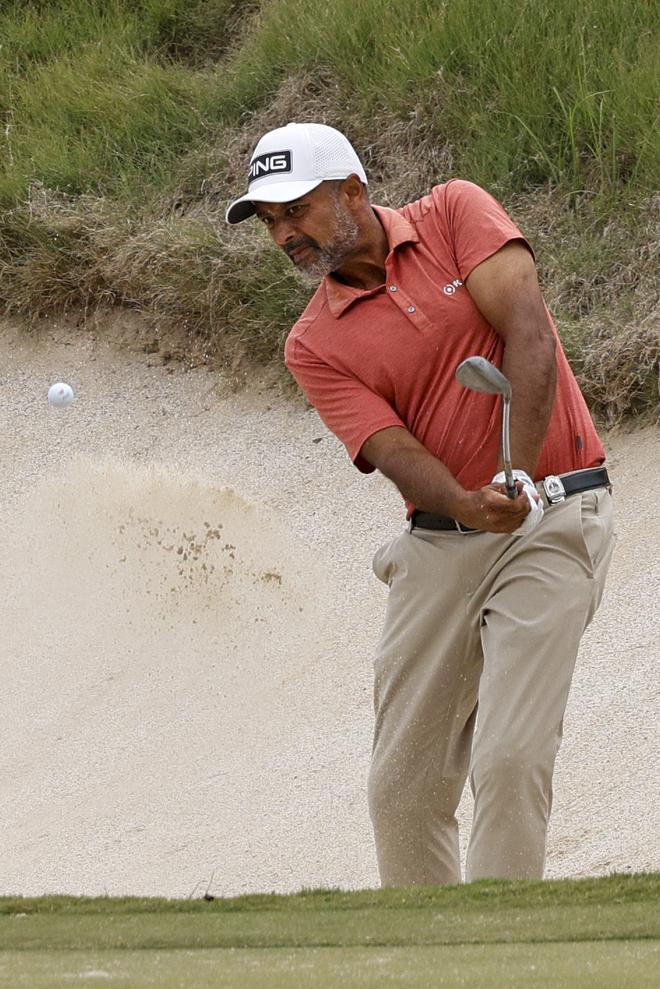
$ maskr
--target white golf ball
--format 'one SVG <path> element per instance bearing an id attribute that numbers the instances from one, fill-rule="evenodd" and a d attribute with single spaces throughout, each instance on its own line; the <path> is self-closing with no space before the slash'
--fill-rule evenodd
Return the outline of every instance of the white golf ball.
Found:
<path id="1" fill-rule="evenodd" d="M 51 405 L 60 406 L 68 406 L 74 401 L 74 392 L 70 385 L 62 382 L 58 382 L 53 384 L 49 389 L 48 394 L 48 401 Z"/>

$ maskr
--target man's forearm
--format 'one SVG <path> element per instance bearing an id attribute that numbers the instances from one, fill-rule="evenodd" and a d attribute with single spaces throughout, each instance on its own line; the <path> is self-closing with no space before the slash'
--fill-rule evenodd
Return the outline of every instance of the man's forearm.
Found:
<path id="1" fill-rule="evenodd" d="M 511 444 L 513 465 L 533 476 L 547 430 L 554 400 L 556 380 L 555 348 L 556 338 L 539 288 L 534 261 L 528 249 L 518 241 L 512 241 L 476 267 L 468 277 L 466 284 L 473 301 L 488 323 L 504 340 L 504 355 L 501 369 L 511 383 L 512 391 L 511 415 Z"/>
<path id="2" fill-rule="evenodd" d="M 435 457 L 404 428 L 388 427 L 371 435 L 362 448 L 362 455 L 395 484 L 406 500 L 413 503 L 417 509 L 451 517 L 470 528 L 493 532 L 513 532 L 519 527 L 529 510 L 529 500 L 521 491 L 515 499 L 507 498 L 503 488 L 488 486 L 476 491 L 466 491 L 442 462 Z"/>
<path id="3" fill-rule="evenodd" d="M 420 445 L 417 447 L 406 447 L 392 452 L 379 468 L 397 487 L 405 499 L 421 510 L 454 517 L 458 515 L 460 502 L 465 496 L 466 492 L 444 464 Z"/>
<path id="4" fill-rule="evenodd" d="M 555 396 L 556 380 L 555 338 L 545 335 L 535 341 L 533 348 L 505 347 L 502 370 L 511 383 L 512 393 L 510 421 L 511 450 L 513 467 L 525 470 L 530 476 L 534 476 L 549 423 Z"/>

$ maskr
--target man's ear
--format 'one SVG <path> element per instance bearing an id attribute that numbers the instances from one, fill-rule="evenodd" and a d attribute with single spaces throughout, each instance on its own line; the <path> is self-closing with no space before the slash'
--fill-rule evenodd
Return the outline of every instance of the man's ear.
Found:
<path id="1" fill-rule="evenodd" d="M 356 174 L 352 174 L 343 180 L 340 189 L 340 194 L 346 197 L 346 203 L 349 209 L 355 209 L 360 207 L 364 203 L 366 196 L 365 189 L 361 180 Z"/>

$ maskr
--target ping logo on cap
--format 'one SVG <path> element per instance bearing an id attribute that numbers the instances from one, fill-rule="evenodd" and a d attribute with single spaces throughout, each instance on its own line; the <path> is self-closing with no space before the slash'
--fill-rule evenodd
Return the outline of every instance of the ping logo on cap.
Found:
<path id="1" fill-rule="evenodd" d="M 288 173 L 292 172 L 292 152 L 289 150 L 285 151 L 273 152 L 260 155 L 254 158 L 250 165 L 248 180 L 248 184 L 260 178 L 270 174 Z"/>

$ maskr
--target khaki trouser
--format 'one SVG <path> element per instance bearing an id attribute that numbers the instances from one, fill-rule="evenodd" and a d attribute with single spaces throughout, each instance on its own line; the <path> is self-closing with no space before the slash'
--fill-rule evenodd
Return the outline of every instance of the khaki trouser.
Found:
<path id="1" fill-rule="evenodd" d="M 469 770 L 474 800 L 474 816 L 467 857 L 467 877 L 542 878 L 554 763 L 561 739 L 563 718 L 580 639 L 600 602 L 614 544 L 611 494 L 603 488 L 569 496 L 564 502 L 549 508 L 537 528 L 523 538 L 479 532 L 466 534 L 416 529 L 404 532 L 377 551 L 373 563 L 375 575 L 390 586 L 385 624 L 375 660 L 375 735 L 369 782 L 369 803 L 382 885 L 390 886 L 460 882 L 458 831 L 455 814 Z"/>

